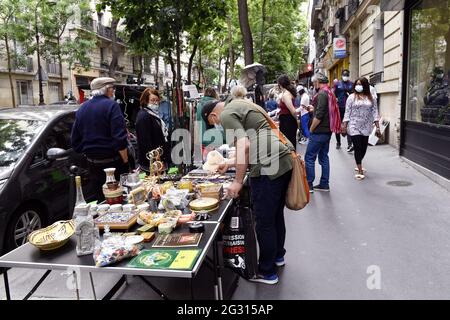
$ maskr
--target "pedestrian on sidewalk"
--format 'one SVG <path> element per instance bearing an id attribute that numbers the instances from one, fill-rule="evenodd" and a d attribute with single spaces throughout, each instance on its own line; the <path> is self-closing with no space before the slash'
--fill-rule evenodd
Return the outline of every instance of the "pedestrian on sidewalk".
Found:
<path id="1" fill-rule="evenodd" d="M 373 128 L 374 123 L 376 127 L 376 136 L 381 137 L 377 104 L 376 100 L 371 93 L 370 86 L 368 79 L 363 77 L 357 80 L 355 86 L 355 92 L 348 97 L 346 105 L 346 110 L 343 121 L 342 132 L 345 136 L 346 133 L 352 140 L 354 148 L 354 155 L 357 167 L 355 169 L 356 173 L 355 178 L 358 180 L 363 180 L 366 176 L 364 174 L 365 170 L 362 166 L 362 161 L 366 153 L 368 146 L 368 140 Z"/>
<path id="2" fill-rule="evenodd" d="M 76 152 L 84 155 L 89 165 L 89 174 L 94 186 L 97 199 L 100 203 L 104 198 L 102 187 L 105 182 L 106 176 L 103 170 L 107 168 L 116 168 L 115 174 L 116 180 L 120 180 L 120 175 L 129 172 L 130 168 L 128 156 L 128 134 L 125 121 L 124 116 L 118 103 L 114 100 L 115 86 L 116 80 L 108 77 L 100 77 L 93 80 L 90 85 L 93 98 L 83 103 L 76 113 L 76 116 L 71 135 L 71 143 L 73 148 Z"/>
<path id="3" fill-rule="evenodd" d="M 265 110 L 245 99 L 233 99 L 227 106 L 222 102 L 216 101 L 204 106 L 203 113 L 204 120 L 210 125 L 222 125 L 227 132 L 226 137 L 233 140 L 228 142 L 236 145 L 236 162 L 224 164 L 219 167 L 219 172 L 224 173 L 231 167 L 236 167 L 236 175 L 234 181 L 226 190 L 226 196 L 234 198 L 238 197 L 242 187 L 247 168 L 250 167 L 250 180 L 252 200 L 256 223 L 255 227 L 259 246 L 259 255 L 258 276 L 250 281 L 268 284 L 274 284 L 278 282 L 277 268 L 285 264 L 284 258 L 286 251 L 284 247 L 286 232 L 284 216 L 285 199 L 292 172 L 292 162 L 291 151 L 296 149 L 289 143 L 283 144 L 269 124 Z"/>
<path id="4" fill-rule="evenodd" d="M 305 87 L 304 84 L 300 84 L 297 88 L 297 92 L 299 97 L 299 107 L 296 111 L 301 114 L 301 124 L 302 138 L 299 142 L 302 144 L 306 144 L 307 143 L 310 136 L 309 128 L 309 124 L 310 118 L 308 109 L 310 104 L 310 99 Z"/>
<path id="5" fill-rule="evenodd" d="M 353 89 L 354 85 L 350 80 L 350 71 L 346 69 L 342 71 L 342 75 L 341 80 L 336 82 L 333 90 L 338 102 L 339 110 L 341 119 L 343 119 L 345 112 L 346 102 L 349 95 L 353 93 Z M 336 139 L 337 143 L 336 145 L 336 149 L 341 149 L 341 134 L 336 132 Z M 347 144 L 348 142 L 347 152 L 352 152 L 353 150 L 352 142 L 349 136 L 347 136 Z"/>
<path id="6" fill-rule="evenodd" d="M 298 126 L 298 114 L 294 106 L 296 94 L 297 94 L 296 89 L 291 83 L 287 75 L 281 75 L 277 81 L 279 86 L 282 91 L 281 99 L 279 105 L 280 109 L 279 116 L 279 124 L 280 130 L 288 139 L 294 147 L 296 145 L 296 141 Z"/>
<path id="7" fill-rule="evenodd" d="M 316 73 L 312 80 L 318 93 L 313 99 L 312 105 L 309 109 L 313 109 L 313 120 L 310 129 L 310 137 L 305 156 L 305 162 L 308 182 L 311 194 L 315 190 L 329 192 L 330 190 L 329 184 L 330 168 L 328 153 L 331 136 L 333 132 L 340 132 L 340 117 L 337 102 L 335 97 L 328 85 L 329 81 L 328 77 L 321 73 Z M 320 183 L 315 186 L 313 185 L 315 178 L 315 163 L 317 156 L 322 169 L 322 173 Z"/>
<path id="8" fill-rule="evenodd" d="M 138 158 L 139 168 L 145 172 L 150 174 L 150 161 L 147 157 L 148 153 L 153 150 L 159 148 L 163 148 L 163 159 L 165 163 L 170 162 L 170 148 L 168 142 L 168 130 L 166 124 L 161 118 L 159 112 L 160 99 L 160 94 L 158 90 L 154 88 L 145 89 L 140 98 L 140 102 L 141 108 L 137 114 L 135 128 L 136 126 L 136 131 L 138 150 Z"/>

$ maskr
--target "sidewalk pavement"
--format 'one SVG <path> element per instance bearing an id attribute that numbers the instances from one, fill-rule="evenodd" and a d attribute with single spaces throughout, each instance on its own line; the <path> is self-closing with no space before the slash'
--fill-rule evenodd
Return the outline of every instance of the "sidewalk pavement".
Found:
<path id="1" fill-rule="evenodd" d="M 280 269 L 280 281 L 276 287 L 242 281 L 233 299 L 450 299 L 450 193 L 401 160 L 397 150 L 387 145 L 370 147 L 362 166 L 367 169 L 366 180 L 356 181 L 354 177 L 355 162 L 352 154 L 347 154 L 345 141 L 342 150 L 335 150 L 335 138 L 333 137 L 330 146 L 330 162 L 331 166 L 330 193 L 316 192 L 312 195 L 310 204 L 303 211 L 293 212 L 287 209 L 285 214 L 287 229 L 286 250 L 286 266 Z M 367 288 L 375 286 L 373 269 L 380 272 L 381 290 Z M 388 184 L 397 181 L 412 185 L 400 187 Z M 316 167 L 316 185 L 320 178 L 320 168 Z M 306 146 L 300 146 L 300 153 L 304 155 Z"/>
<path id="2" fill-rule="evenodd" d="M 286 266 L 280 269 L 280 282 L 275 286 L 251 283 L 241 279 L 233 298 L 238 299 L 450 299 L 450 193 L 433 182 L 400 159 L 396 150 L 386 145 L 369 148 L 364 166 L 368 171 L 364 181 L 355 181 L 353 154 L 348 154 L 344 149 L 336 150 L 334 136 L 330 146 L 331 176 L 331 193 L 314 192 L 310 204 L 303 210 L 295 213 L 286 211 L 287 236 L 286 243 Z M 75 293 L 66 287 L 66 278 L 54 271 L 35 294 L 32 299 L 75 299 Z M 13 269 L 8 272 L 13 299 L 22 299 L 45 271 L 39 270 Z M 131 278 L 129 283 L 114 299 L 160 299 L 150 290 L 138 278 Z M 119 277 L 107 274 L 93 274 L 98 297 L 102 297 Z M 82 278 L 81 299 L 93 299 L 88 279 L 86 275 Z M 394 181 L 403 181 L 412 185 L 402 187 L 388 185 Z M 184 281 L 178 280 L 171 283 L 172 289 L 186 285 Z M 0 282 L 0 299 L 5 299 L 3 280 Z M 369 290 L 367 284 L 369 278 L 369 287 L 376 287 L 378 279 L 381 289 Z M 320 177 L 320 168 L 316 169 L 317 182 Z M 300 146 L 300 152 L 304 156 L 305 146 Z"/>

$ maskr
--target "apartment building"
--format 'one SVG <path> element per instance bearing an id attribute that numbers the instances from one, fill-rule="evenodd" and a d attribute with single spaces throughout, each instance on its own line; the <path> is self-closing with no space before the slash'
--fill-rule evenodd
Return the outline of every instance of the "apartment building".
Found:
<path id="1" fill-rule="evenodd" d="M 78 34 L 84 32 L 94 33 L 96 37 L 96 48 L 88 54 L 91 61 L 90 67 L 87 71 L 76 64 L 70 71 L 67 64 L 62 64 L 63 82 L 61 84 L 59 65 L 56 61 L 46 61 L 41 57 L 43 85 L 43 96 L 46 104 L 61 101 L 65 98 L 60 96 L 60 89 L 61 85 L 65 96 L 70 90 L 77 100 L 82 99 L 88 92 L 79 88 L 88 85 L 92 79 L 101 76 L 109 76 L 109 65 L 112 59 L 112 39 L 111 24 L 112 16 L 109 10 L 100 13 L 96 13 L 96 1 L 92 0 L 90 4 L 90 11 L 87 16 L 81 17 L 82 13 L 77 13 L 66 29 L 65 37 L 75 39 Z M 36 54 L 26 57 L 26 65 L 19 66 L 13 63 L 13 81 L 16 100 L 16 106 L 23 105 L 37 105 L 39 100 L 38 62 Z M 170 66 L 162 56 L 150 58 L 143 58 L 143 71 L 142 76 L 144 85 L 154 86 L 158 83 L 159 87 L 172 83 L 173 76 Z M 139 58 L 129 54 L 128 46 L 122 39 L 118 39 L 119 54 L 118 61 L 118 66 L 115 73 L 115 77 L 119 83 L 136 83 L 140 66 Z M 0 107 L 12 107 L 10 84 L 6 59 L 0 59 Z M 182 79 L 187 81 L 187 69 L 189 58 L 185 52 L 181 57 L 182 65 Z M 14 42 L 12 48 L 16 52 L 20 53 L 24 52 L 21 44 Z M 192 73 L 196 81 L 196 72 Z M 119 30 L 124 28 L 119 25 Z"/>
<path id="2" fill-rule="evenodd" d="M 379 110 L 382 117 L 389 122 L 386 138 L 388 143 L 399 149 L 399 154 L 406 160 L 417 166 L 420 170 L 445 186 L 450 187 L 450 92 L 449 88 L 450 68 L 450 1 L 430 0 L 311 0 L 310 24 L 314 32 L 316 51 L 314 58 L 315 69 L 328 73 L 330 80 L 338 79 L 343 68 L 350 69 L 352 79 L 362 76 L 367 77 L 375 87 L 379 96 Z"/>

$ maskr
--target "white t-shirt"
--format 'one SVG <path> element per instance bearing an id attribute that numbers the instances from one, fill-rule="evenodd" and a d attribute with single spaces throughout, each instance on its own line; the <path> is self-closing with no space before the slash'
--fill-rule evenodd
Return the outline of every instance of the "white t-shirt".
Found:
<path id="1" fill-rule="evenodd" d="M 302 116 L 308 113 L 308 110 L 304 107 L 308 107 L 310 103 L 310 99 L 308 94 L 306 93 L 304 93 L 301 97 L 301 103 L 300 101 L 301 106 L 295 110 L 298 111 L 296 112 L 300 111 Z"/>

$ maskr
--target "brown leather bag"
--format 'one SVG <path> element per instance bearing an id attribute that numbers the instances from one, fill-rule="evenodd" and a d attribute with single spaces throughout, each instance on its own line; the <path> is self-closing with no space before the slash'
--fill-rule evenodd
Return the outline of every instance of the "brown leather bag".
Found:
<path id="1" fill-rule="evenodd" d="M 303 209 L 309 202 L 310 198 L 309 185 L 307 181 L 306 171 L 305 164 L 300 155 L 296 151 L 292 151 L 291 155 L 292 157 L 292 175 L 289 184 L 286 196 L 286 208 L 296 211 Z M 286 137 L 280 132 L 278 127 L 275 123 L 262 108 L 258 106 L 258 110 L 265 116 L 271 128 L 276 134 L 280 140 L 284 145 L 288 145 Z"/>

